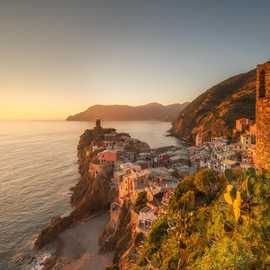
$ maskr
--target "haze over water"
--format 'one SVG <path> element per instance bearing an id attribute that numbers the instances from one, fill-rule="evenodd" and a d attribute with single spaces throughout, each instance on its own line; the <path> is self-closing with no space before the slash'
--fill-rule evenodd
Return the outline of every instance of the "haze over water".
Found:
<path id="1" fill-rule="evenodd" d="M 12 257 L 19 252 L 25 252 L 30 249 L 37 233 L 45 226 L 52 217 L 70 211 L 69 199 L 70 195 L 69 189 L 75 185 L 79 178 L 77 163 L 77 146 L 79 137 L 85 129 L 93 127 L 94 123 L 80 122 L 52 121 L 2 121 L 0 125 L 0 270 L 15 269 L 11 264 Z M 170 137 L 166 137 L 166 132 L 170 127 L 170 123 L 160 122 L 103 122 L 104 127 L 113 127 L 122 132 L 128 132 L 131 136 L 146 142 L 152 147 L 157 147 L 178 144 L 177 139 Z"/>

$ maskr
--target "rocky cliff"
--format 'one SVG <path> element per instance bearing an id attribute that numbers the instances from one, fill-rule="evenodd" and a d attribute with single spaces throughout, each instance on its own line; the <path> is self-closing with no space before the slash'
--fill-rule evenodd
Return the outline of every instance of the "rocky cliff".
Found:
<path id="1" fill-rule="evenodd" d="M 106 170 L 107 166 L 103 166 L 97 162 L 97 154 L 102 150 L 95 150 L 94 145 L 101 145 L 104 141 L 106 134 L 117 134 L 114 129 L 95 128 L 91 130 L 86 130 L 80 138 L 78 146 L 78 158 L 79 172 L 81 176 L 79 181 L 72 191 L 71 203 L 73 207 L 73 211 L 68 216 L 54 217 L 51 221 L 40 233 L 34 244 L 36 249 L 41 249 L 48 244 L 55 241 L 60 234 L 67 229 L 78 223 L 86 218 L 108 210 L 111 204 L 115 199 L 117 194 L 115 188 L 112 182 L 112 170 Z M 101 237 L 100 243 L 104 251 L 114 251 L 115 255 L 115 261 L 118 262 L 123 253 L 128 249 L 133 241 L 133 235 L 132 235 L 134 224 L 134 213 L 132 214 L 128 204 L 124 204 L 121 208 L 119 214 L 119 221 L 116 227 L 112 228 L 110 222 Z M 149 145 L 138 140 L 130 140 L 125 149 L 135 153 L 148 150 L 150 149 Z M 93 164 L 101 168 L 98 173 L 93 174 Z M 52 265 L 56 265 L 59 258 L 55 257 Z M 129 136 L 128 134 L 121 133 L 117 136 Z M 49 269 L 55 269 L 50 265 Z"/>
<path id="2" fill-rule="evenodd" d="M 129 200 L 126 200 L 119 210 L 117 217 L 117 222 L 111 220 L 107 225 L 103 233 L 100 238 L 101 250 L 106 252 L 111 251 L 114 253 L 114 257 L 113 262 L 118 265 L 121 270 L 128 270 L 132 266 L 134 266 L 134 262 L 136 251 L 137 246 L 144 240 L 145 240 L 145 236 L 141 233 L 137 233 L 136 229 L 138 214 L 134 209 L 132 205 Z"/>
<path id="3" fill-rule="evenodd" d="M 181 110 L 182 110 L 186 107 L 188 103 L 179 104 L 178 103 L 165 106 L 161 104 L 157 103 L 152 103 L 140 106 L 114 105 L 97 105 L 90 107 L 86 110 L 82 112 L 68 117 L 67 120 L 70 121 L 93 121 L 96 119 L 101 119 L 105 121 L 144 121 L 148 120 L 169 121 L 174 121 Z"/>
<path id="4" fill-rule="evenodd" d="M 183 138 L 194 143 L 196 134 L 201 133 L 204 142 L 212 137 L 224 135 L 230 135 L 231 130 L 233 127 L 237 118 L 246 117 L 251 119 L 255 119 L 255 87 L 256 73 L 254 69 L 249 72 L 237 75 L 226 80 L 212 87 L 198 97 L 185 108 L 179 115 L 173 126 L 171 131 L 173 135 Z"/>
<path id="5" fill-rule="evenodd" d="M 49 224 L 42 230 L 35 242 L 35 246 L 38 250 L 51 242 L 62 232 L 69 227 L 86 217 L 96 213 L 97 212 L 107 210 L 115 194 L 111 184 L 111 175 L 105 173 L 101 176 L 93 178 L 88 171 L 90 162 L 95 156 L 95 152 L 89 152 L 89 147 L 93 139 L 97 139 L 102 134 L 96 134 L 91 130 L 86 130 L 84 134 L 80 138 L 78 146 L 78 156 L 79 172 L 81 176 L 81 179 L 73 189 L 73 193 L 71 199 L 72 206 L 74 207 L 72 212 L 68 216 L 53 218 Z"/>

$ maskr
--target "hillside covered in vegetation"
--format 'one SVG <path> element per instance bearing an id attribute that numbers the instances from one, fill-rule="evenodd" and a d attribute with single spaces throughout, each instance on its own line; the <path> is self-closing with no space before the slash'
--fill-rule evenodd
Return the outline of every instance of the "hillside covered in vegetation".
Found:
<path id="1" fill-rule="evenodd" d="M 244 117 L 251 119 L 255 119 L 255 91 L 256 71 L 254 70 L 249 71 L 249 72 L 237 75 L 226 80 L 214 86 L 198 97 L 192 102 L 179 114 L 178 118 L 174 123 L 171 131 L 173 135 L 186 139 L 191 142 L 195 141 L 196 134 L 201 133 L 203 141 L 208 141 L 212 137 L 226 135 L 224 136 L 230 135 L 231 130 L 234 125 L 237 118 Z"/>
<path id="2" fill-rule="evenodd" d="M 196 175 L 187 177 L 181 181 L 171 199 L 167 208 L 154 225 L 146 240 L 141 242 L 137 243 L 136 252 L 129 256 L 129 269 L 137 270 L 148 269 L 174 270 L 185 269 L 199 270 L 240 269 L 246 270 L 251 269 L 270 269 L 270 193 L 270 174 L 256 175 L 254 171 L 250 170 L 244 173 L 240 171 L 226 171 L 223 176 L 207 169 L 199 171 Z"/>

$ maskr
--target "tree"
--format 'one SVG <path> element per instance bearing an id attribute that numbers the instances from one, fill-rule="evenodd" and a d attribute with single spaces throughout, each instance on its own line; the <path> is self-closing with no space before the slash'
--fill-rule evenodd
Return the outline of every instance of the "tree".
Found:
<path id="1" fill-rule="evenodd" d="M 147 203 L 147 193 L 144 191 L 139 193 L 134 206 L 136 212 L 138 212 L 145 207 L 146 207 Z"/>

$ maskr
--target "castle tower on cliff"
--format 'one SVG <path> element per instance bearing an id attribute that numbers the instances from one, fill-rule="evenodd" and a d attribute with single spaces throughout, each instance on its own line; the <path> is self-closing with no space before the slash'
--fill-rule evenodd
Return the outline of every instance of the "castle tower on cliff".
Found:
<path id="1" fill-rule="evenodd" d="M 101 120 L 100 119 L 96 119 L 96 124 L 95 128 L 97 129 L 101 129 L 102 128 L 101 125 Z"/>
<path id="2" fill-rule="evenodd" d="M 270 170 L 270 62 L 257 66 L 257 70 L 256 93 L 256 123 L 257 127 L 256 142 L 256 167 L 259 169 L 263 169 Z"/>

